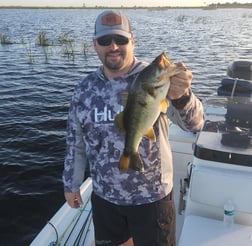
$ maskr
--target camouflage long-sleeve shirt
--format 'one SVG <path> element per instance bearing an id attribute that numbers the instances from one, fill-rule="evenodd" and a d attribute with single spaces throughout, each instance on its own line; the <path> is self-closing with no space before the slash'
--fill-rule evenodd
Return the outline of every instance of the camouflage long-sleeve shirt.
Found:
<path id="1" fill-rule="evenodd" d="M 104 76 L 101 67 L 94 72 L 90 74 L 76 86 L 71 103 L 68 117 L 67 138 L 67 146 L 63 176 L 64 187 L 66 192 L 73 192 L 78 191 L 80 186 L 83 181 L 86 164 L 88 163 L 90 167 L 90 172 L 93 182 L 93 191 L 99 196 L 113 203 L 123 205 L 136 205 L 148 203 L 161 199 L 169 193 L 173 186 L 173 177 L 172 156 L 168 138 L 169 123 L 169 119 L 177 123 L 184 129 L 190 131 L 196 131 L 200 130 L 203 124 L 203 109 L 201 103 L 192 92 L 189 101 L 183 109 L 177 110 L 170 104 L 167 115 L 162 113 L 154 125 L 155 134 L 157 138 L 156 142 L 143 138 L 139 147 L 139 152 L 144 164 L 144 172 L 138 172 L 130 169 L 126 172 L 120 172 L 118 165 L 119 160 L 124 148 L 124 134 L 118 132 L 115 126 L 114 121 L 115 116 L 123 110 L 122 94 L 128 91 L 129 87 L 137 75 L 147 64 L 139 61 L 135 60 L 134 66 L 127 74 L 121 77 L 109 80 Z"/>

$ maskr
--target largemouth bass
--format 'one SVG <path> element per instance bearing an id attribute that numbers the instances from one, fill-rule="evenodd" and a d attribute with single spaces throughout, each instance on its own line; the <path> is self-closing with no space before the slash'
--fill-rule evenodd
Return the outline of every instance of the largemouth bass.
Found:
<path id="1" fill-rule="evenodd" d="M 145 68 L 138 75 L 133 83 L 128 95 L 127 102 L 123 112 L 122 112 L 116 116 L 115 121 L 116 127 L 121 131 L 125 131 L 125 144 L 123 153 L 119 161 L 119 170 L 126 171 L 130 168 L 137 171 L 143 171 L 143 163 L 138 151 L 139 145 L 143 137 L 147 137 L 153 141 L 157 141 L 153 127 L 161 112 L 166 113 L 169 103 L 166 98 L 170 85 L 170 77 L 179 73 L 185 69 L 185 67 L 178 67 L 168 59 L 164 52 L 157 57 Z"/>

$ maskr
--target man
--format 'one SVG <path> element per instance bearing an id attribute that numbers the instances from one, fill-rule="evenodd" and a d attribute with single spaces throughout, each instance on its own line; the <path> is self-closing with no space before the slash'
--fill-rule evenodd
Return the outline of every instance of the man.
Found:
<path id="1" fill-rule="evenodd" d="M 184 129 L 195 132 L 200 130 L 203 125 L 203 112 L 202 105 L 190 89 L 192 78 L 192 71 L 186 70 L 171 78 L 171 84 L 166 98 L 171 101 L 167 115 L 158 118 L 154 126 L 157 137 L 157 142 L 144 139 L 148 144 L 140 144 L 139 151 L 144 163 L 144 172 L 130 170 L 123 172 L 118 169 L 118 162 L 124 146 L 124 136 L 117 131 L 114 124 L 114 118 L 123 109 L 121 97 L 123 93 L 127 91 L 138 74 L 148 64 L 137 60 L 134 55 L 134 39 L 128 18 L 119 11 L 104 11 L 96 19 L 93 45 L 102 64 L 95 72 L 90 74 L 77 85 L 72 99 L 68 118 L 67 141 L 67 150 L 63 177 L 66 200 L 71 207 L 76 208 L 82 204 L 79 188 L 84 178 L 85 165 L 90 164 L 90 172 L 93 182 L 92 206 L 96 245 L 108 245 L 112 246 L 123 245 L 149 246 L 170 246 L 175 245 L 175 210 L 172 190 L 173 186 L 172 159 L 168 138 L 169 118 Z"/>

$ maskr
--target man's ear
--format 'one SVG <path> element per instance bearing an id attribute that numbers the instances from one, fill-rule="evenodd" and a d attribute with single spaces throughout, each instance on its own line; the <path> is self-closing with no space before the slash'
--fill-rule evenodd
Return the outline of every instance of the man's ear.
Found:
<path id="1" fill-rule="evenodd" d="M 132 35 L 132 37 L 130 38 L 133 46 L 135 43 L 134 36 Z"/>

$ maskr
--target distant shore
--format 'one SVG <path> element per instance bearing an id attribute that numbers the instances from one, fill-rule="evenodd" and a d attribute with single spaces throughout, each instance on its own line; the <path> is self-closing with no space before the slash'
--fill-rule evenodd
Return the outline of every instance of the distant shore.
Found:
<path id="1" fill-rule="evenodd" d="M 161 6 L 154 7 L 140 6 L 133 6 L 129 7 L 123 6 L 117 7 L 109 6 L 111 7 L 105 6 L 86 6 L 74 7 L 70 6 L 66 7 L 43 6 L 0 6 L 0 9 L 143 9 L 156 10 L 177 9 L 211 9 L 232 8 L 252 8 L 252 3 L 245 3 L 243 4 L 235 2 L 234 3 L 216 4 L 212 4 L 203 6 L 193 7 L 181 7 Z"/>

